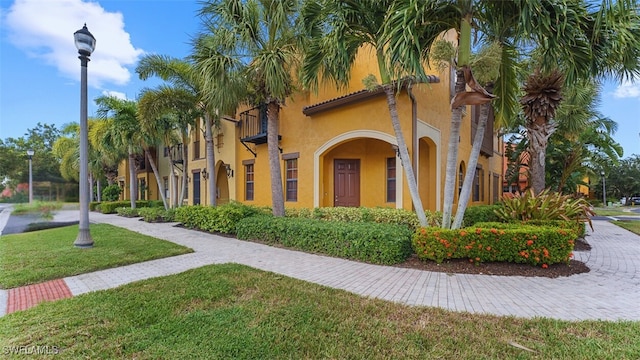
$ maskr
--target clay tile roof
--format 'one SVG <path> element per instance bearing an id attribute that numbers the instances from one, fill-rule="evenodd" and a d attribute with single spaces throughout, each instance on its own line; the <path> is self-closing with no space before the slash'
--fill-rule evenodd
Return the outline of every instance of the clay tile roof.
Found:
<path id="1" fill-rule="evenodd" d="M 384 94 L 383 88 L 378 88 L 372 91 L 364 89 L 347 94 L 312 105 L 307 106 L 303 108 L 303 114 L 308 116 L 342 106 L 347 104 L 351 104 Z M 428 75 L 426 83 L 437 83 L 440 81 L 438 77 L 433 75 Z"/>

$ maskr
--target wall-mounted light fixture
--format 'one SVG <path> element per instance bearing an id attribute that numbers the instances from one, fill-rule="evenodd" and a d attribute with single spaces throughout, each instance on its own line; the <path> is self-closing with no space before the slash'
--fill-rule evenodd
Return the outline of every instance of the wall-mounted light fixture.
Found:
<path id="1" fill-rule="evenodd" d="M 202 176 L 204 180 L 207 180 L 209 176 L 208 172 L 207 172 L 206 168 L 203 168 L 202 172 Z"/>
<path id="2" fill-rule="evenodd" d="M 226 170 L 227 177 L 230 178 L 234 176 L 234 170 L 232 169 L 230 164 L 224 164 L 224 166 Z"/>
<path id="3" fill-rule="evenodd" d="M 398 145 L 392 144 L 391 146 L 397 157 L 401 156 L 400 155 L 399 152 L 399 148 Z"/>

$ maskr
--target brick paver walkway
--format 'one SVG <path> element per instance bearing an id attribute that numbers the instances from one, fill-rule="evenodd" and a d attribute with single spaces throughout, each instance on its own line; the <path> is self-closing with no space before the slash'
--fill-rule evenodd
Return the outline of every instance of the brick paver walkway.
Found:
<path id="1" fill-rule="evenodd" d="M 8 291 L 8 296 L 6 313 L 11 313 L 16 311 L 25 310 L 38 304 L 44 301 L 49 301 L 72 297 L 71 291 L 63 279 L 59 279 L 42 283 L 15 288 Z"/>
<path id="2" fill-rule="evenodd" d="M 594 221 L 595 230 L 586 238 L 593 250 L 586 252 L 575 252 L 575 258 L 589 265 L 591 272 L 562 278 L 518 277 L 440 273 L 368 264 L 267 246 L 175 227 L 170 224 L 151 224 L 118 216 L 91 213 L 91 221 L 108 223 L 193 248 L 195 253 L 161 259 L 69 277 L 63 279 L 71 293 L 75 296 L 88 292 L 112 288 L 138 280 L 177 273 L 210 264 L 233 262 L 362 295 L 413 305 L 435 306 L 455 311 L 524 317 L 546 317 L 571 320 L 599 319 L 608 320 L 640 320 L 640 237 L 605 221 Z M 0 316 L 7 307 L 3 304 L 11 301 L 5 291 L 0 291 Z M 67 212 L 55 220 L 68 221 L 78 212 Z"/>

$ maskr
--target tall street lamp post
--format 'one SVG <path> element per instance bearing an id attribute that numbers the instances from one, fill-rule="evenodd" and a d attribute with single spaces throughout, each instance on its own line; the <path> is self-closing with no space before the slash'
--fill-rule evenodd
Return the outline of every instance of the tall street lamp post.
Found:
<path id="1" fill-rule="evenodd" d="M 89 57 L 95 48 L 96 40 L 93 35 L 89 32 L 85 24 L 82 28 L 74 33 L 75 44 L 78 50 L 81 66 L 80 131 L 80 162 L 79 185 L 80 216 L 79 221 L 79 233 L 73 245 L 80 248 L 88 248 L 93 247 L 93 240 L 90 233 L 89 224 L 89 197 L 88 174 L 88 135 L 87 112 L 87 65 L 90 60 Z"/>
<path id="2" fill-rule="evenodd" d="M 29 204 L 33 204 L 33 189 L 32 168 L 32 158 L 34 154 L 34 150 L 29 149 L 26 153 L 27 153 L 29 162 L 29 185 L 28 183 L 29 189 L 28 188 L 29 193 Z"/>
<path id="3" fill-rule="evenodd" d="M 607 206 L 606 197 L 606 192 L 605 177 L 605 173 L 603 170 L 601 173 L 602 178 L 602 182 L 603 200 L 603 206 Z"/>

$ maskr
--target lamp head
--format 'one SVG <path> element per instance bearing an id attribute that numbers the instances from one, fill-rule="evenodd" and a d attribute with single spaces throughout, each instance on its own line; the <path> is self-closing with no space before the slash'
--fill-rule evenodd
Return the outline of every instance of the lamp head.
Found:
<path id="1" fill-rule="evenodd" d="M 89 32 L 85 24 L 82 29 L 79 30 L 74 33 L 74 38 L 76 47 L 81 55 L 89 57 L 95 49 L 96 41 L 95 37 Z"/>
<path id="2" fill-rule="evenodd" d="M 27 155 L 30 157 L 34 155 L 34 150 L 30 149 L 26 151 Z"/>

